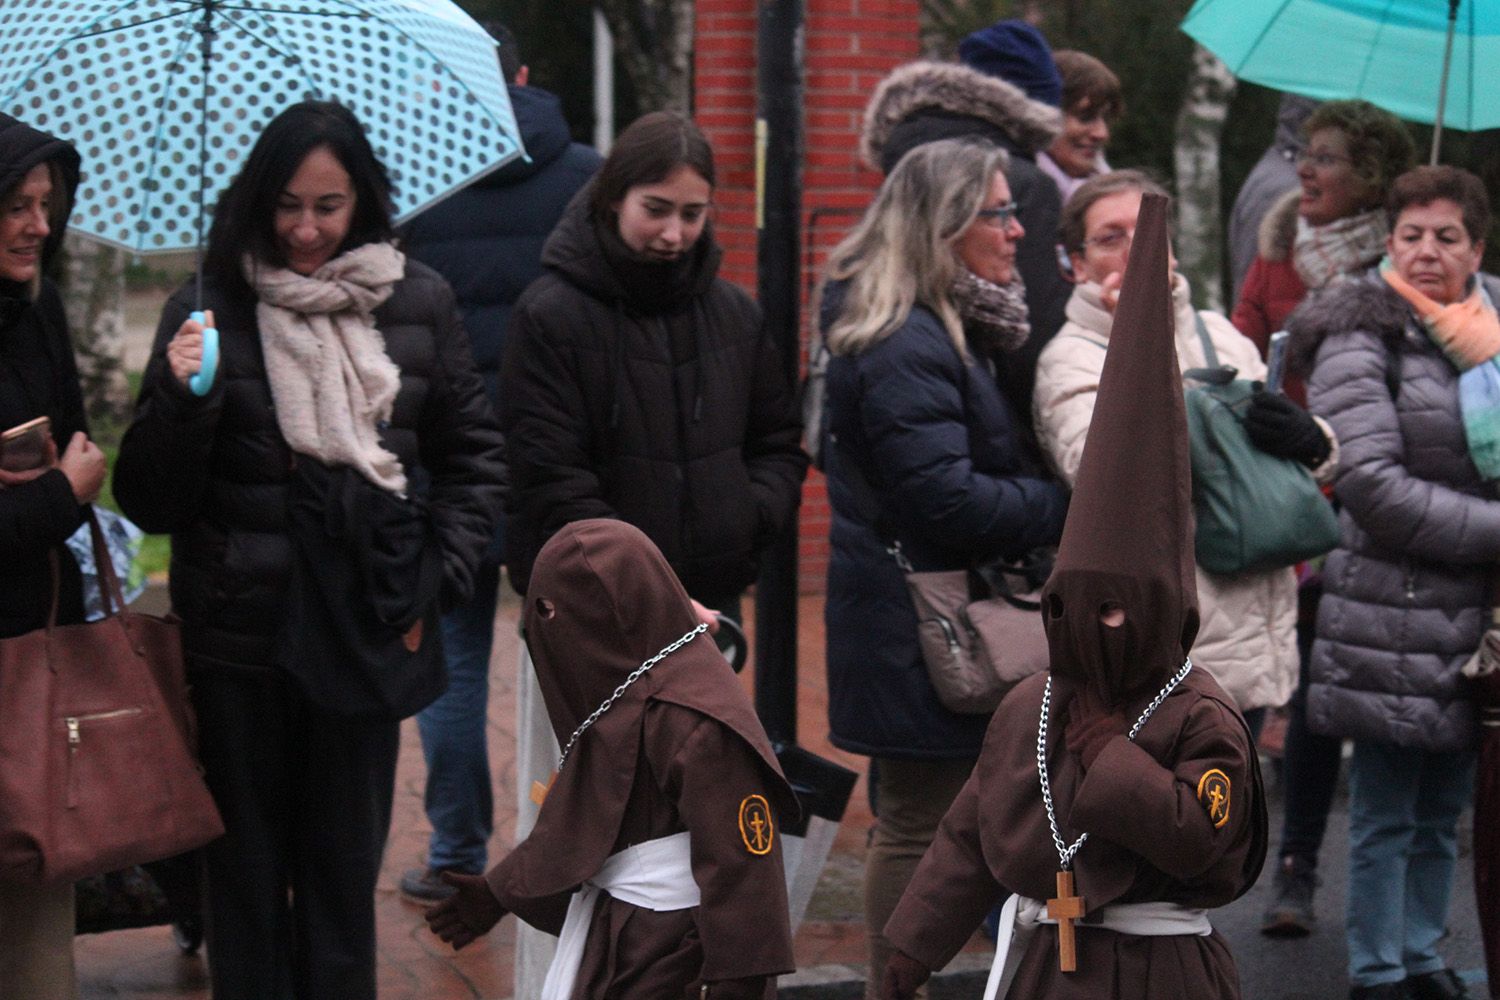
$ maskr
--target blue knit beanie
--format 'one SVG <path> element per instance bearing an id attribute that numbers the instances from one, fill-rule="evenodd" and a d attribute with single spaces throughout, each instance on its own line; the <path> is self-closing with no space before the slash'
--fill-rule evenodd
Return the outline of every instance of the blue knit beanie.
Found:
<path id="1" fill-rule="evenodd" d="M 999 21 L 964 38 L 959 45 L 959 55 L 963 63 L 976 70 L 1001 79 L 1020 88 L 1031 98 L 1055 107 L 1061 107 L 1062 81 L 1045 38 L 1036 27 L 1022 20 L 1012 19 Z"/>

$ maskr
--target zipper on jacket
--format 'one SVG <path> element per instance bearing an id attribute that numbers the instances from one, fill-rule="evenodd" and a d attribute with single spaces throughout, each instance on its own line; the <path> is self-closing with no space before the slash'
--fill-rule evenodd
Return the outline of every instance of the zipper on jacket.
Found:
<path id="1" fill-rule="evenodd" d="M 1412 560 L 1409 558 L 1403 559 L 1404 581 L 1404 587 L 1405 599 L 1409 602 L 1414 601 L 1416 596 L 1415 591 L 1415 569 Z"/>
<path id="2" fill-rule="evenodd" d="M 67 717 L 64 720 L 67 732 L 68 754 L 68 777 L 66 801 L 66 808 L 75 808 L 77 804 L 77 778 L 76 759 L 82 743 L 81 735 L 82 723 L 104 721 L 143 714 L 144 708 L 137 706 Z"/>

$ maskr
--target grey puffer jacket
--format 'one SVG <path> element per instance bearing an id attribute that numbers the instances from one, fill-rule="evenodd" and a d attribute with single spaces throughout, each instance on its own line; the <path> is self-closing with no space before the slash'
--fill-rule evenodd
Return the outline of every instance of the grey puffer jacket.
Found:
<path id="1" fill-rule="evenodd" d="M 1456 751 L 1475 744 L 1478 719 L 1458 671 L 1477 647 L 1489 617 L 1491 582 L 1500 561 L 1500 503 L 1493 485 L 1483 481 L 1468 454 L 1458 396 L 1459 373 L 1417 325 L 1405 303 L 1373 272 L 1312 297 L 1289 318 L 1294 364 L 1316 357 L 1309 385 L 1309 408 L 1333 425 L 1343 450 L 1334 488 L 1341 505 L 1342 544 L 1328 557 L 1311 666 L 1307 716 L 1315 731 L 1433 751 Z M 1500 279 L 1483 276 L 1491 297 L 1500 301 Z"/>

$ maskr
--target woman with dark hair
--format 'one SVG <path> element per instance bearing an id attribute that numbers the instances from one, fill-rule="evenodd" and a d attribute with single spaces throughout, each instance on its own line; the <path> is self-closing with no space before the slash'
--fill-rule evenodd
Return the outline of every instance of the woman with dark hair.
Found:
<path id="1" fill-rule="evenodd" d="M 805 466 L 797 404 L 781 358 L 750 297 L 717 275 L 723 252 L 713 238 L 711 215 L 715 177 L 711 146 L 696 125 L 675 113 L 657 112 L 640 118 L 620 134 L 593 182 L 576 196 L 543 250 L 546 273 L 527 289 L 513 311 L 501 381 L 501 421 L 508 438 L 514 487 L 510 507 L 508 564 L 513 585 L 524 593 L 534 557 L 548 537 L 564 524 L 586 518 L 615 516 L 637 526 L 658 546 L 697 603 L 737 617 L 741 592 L 756 577 L 761 549 L 789 523 L 798 503 Z"/>
<path id="2" fill-rule="evenodd" d="M 221 333 L 218 376 L 205 397 L 187 385 L 201 365 L 203 324 L 189 316 L 197 300 L 192 281 L 168 301 L 117 466 L 115 492 L 122 506 L 146 531 L 173 534 L 170 591 L 183 631 L 206 777 L 226 822 L 227 835 L 207 848 L 209 960 L 215 998 L 374 998 L 374 892 L 392 804 L 400 716 L 421 706 L 393 701 L 361 660 L 309 642 L 324 629 L 369 658 L 401 645 L 415 657 L 432 650 L 437 610 L 466 600 L 505 487 L 501 440 L 468 352 L 451 290 L 435 272 L 405 258 L 390 241 L 389 181 L 352 112 L 335 103 L 305 102 L 288 108 L 268 125 L 217 206 L 204 265 L 201 303 Z M 331 560 L 318 558 L 319 532 L 352 534 L 379 510 L 402 516 L 410 542 L 371 528 L 380 545 L 356 563 L 352 538 Z M 398 560 L 420 565 L 419 583 L 404 606 L 362 570 L 398 572 Z M 345 599 L 317 605 L 322 588 L 339 586 Z"/>
<path id="3" fill-rule="evenodd" d="M 1445 166 L 1417 168 L 1395 180 L 1390 196 L 1389 271 L 1375 269 L 1313 297 L 1290 318 L 1291 362 L 1307 372 L 1310 407 L 1335 427 L 1344 452 L 1334 485 L 1341 507 L 1342 543 L 1328 556 L 1309 671 L 1307 723 L 1318 734 L 1353 741 L 1349 813 L 1350 871 L 1346 925 L 1352 1000 L 1458 1000 L 1470 994 L 1439 954 L 1456 867 L 1458 820 L 1471 795 L 1479 732 L 1478 717 L 1461 669 L 1480 644 L 1494 601 L 1490 580 L 1500 553 L 1500 502 L 1470 455 L 1460 397 L 1460 372 L 1490 357 L 1500 342 L 1500 281 L 1479 271 L 1491 214 L 1484 185 L 1465 170 Z M 1463 345 L 1482 347 L 1475 357 Z"/>
<path id="4" fill-rule="evenodd" d="M 1110 127 L 1124 112 L 1123 89 L 1118 76 L 1096 57 L 1077 50 L 1054 50 L 1053 57 L 1062 80 L 1063 130 L 1037 158 L 1037 166 L 1056 182 L 1064 205 L 1087 179 L 1111 171 L 1103 152 L 1111 137 Z"/>
<path id="5" fill-rule="evenodd" d="M 84 522 L 86 505 L 97 497 L 107 471 L 104 455 L 88 438 L 84 408 L 62 300 L 43 272 L 59 248 L 79 175 L 79 155 L 69 144 L 0 114 L 0 431 L 46 416 L 51 424 L 42 463 L 0 464 L 0 637 L 15 637 L 47 626 L 56 571 L 58 625 L 84 620 L 80 571 L 65 542 Z M 72 883 L 37 886 L 0 882 L 0 988 L 5 995 L 50 1000 L 70 1000 L 75 994 L 72 943 L 74 924 Z"/>

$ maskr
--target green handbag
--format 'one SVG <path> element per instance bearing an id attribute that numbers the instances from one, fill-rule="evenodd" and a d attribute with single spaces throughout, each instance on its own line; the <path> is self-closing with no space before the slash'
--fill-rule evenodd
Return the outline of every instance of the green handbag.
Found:
<path id="1" fill-rule="evenodd" d="M 1191 461 L 1192 489 L 1196 522 L 1195 553 L 1197 564 L 1213 574 L 1231 574 L 1290 566 L 1330 551 L 1341 540 L 1335 511 L 1303 464 L 1265 453 L 1253 445 L 1242 423 L 1254 390 L 1251 382 L 1235 378 L 1236 369 L 1221 366 L 1201 318 L 1197 330 L 1210 368 L 1186 371 L 1184 377 L 1204 384 L 1185 390 Z"/>

